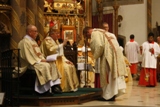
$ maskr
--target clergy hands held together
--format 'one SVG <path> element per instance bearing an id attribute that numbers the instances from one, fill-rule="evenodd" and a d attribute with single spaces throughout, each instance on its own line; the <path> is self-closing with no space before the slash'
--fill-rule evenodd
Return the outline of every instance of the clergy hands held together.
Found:
<path id="1" fill-rule="evenodd" d="M 41 62 L 47 62 L 47 60 L 46 59 L 42 59 Z"/>
<path id="2" fill-rule="evenodd" d="M 154 53 L 154 48 L 150 48 L 149 51 L 151 53 L 151 57 Z M 140 52 L 142 55 L 142 48 L 144 47 L 140 46 Z"/>
<path id="3" fill-rule="evenodd" d="M 151 51 L 151 55 L 154 54 L 154 48 L 150 48 L 149 51 L 150 53 Z"/>

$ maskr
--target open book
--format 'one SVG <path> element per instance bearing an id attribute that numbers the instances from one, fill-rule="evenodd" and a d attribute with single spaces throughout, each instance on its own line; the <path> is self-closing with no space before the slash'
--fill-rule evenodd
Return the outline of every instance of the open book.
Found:
<path id="1" fill-rule="evenodd" d="M 56 61 L 58 59 L 56 58 L 63 55 L 57 54 L 52 54 L 54 55 L 50 55 L 46 57 L 46 59 L 48 62 L 52 61 Z"/>

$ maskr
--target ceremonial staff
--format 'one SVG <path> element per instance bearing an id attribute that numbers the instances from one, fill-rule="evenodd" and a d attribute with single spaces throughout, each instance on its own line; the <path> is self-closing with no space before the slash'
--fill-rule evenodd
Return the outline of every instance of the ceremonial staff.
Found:
<path id="1" fill-rule="evenodd" d="M 88 63 L 88 38 L 87 31 L 84 37 L 86 38 L 84 38 L 85 50 L 85 62 L 84 66 L 85 74 L 85 86 L 83 87 L 88 87 L 88 70 L 89 72 Z M 88 26 L 87 25 L 86 17 L 86 13 L 84 13 L 84 24 L 85 26 L 84 27 Z"/>

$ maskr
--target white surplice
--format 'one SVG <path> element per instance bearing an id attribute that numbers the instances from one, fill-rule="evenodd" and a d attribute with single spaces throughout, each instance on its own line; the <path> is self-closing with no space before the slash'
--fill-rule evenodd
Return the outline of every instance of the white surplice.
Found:
<path id="1" fill-rule="evenodd" d="M 152 43 L 150 43 L 147 41 L 143 43 L 142 46 L 142 67 L 149 68 L 156 68 L 157 64 L 157 57 L 160 53 L 160 49 L 158 44 L 156 42 Z M 155 49 L 154 50 L 154 54 L 153 54 L 148 50 L 151 48 Z"/>
<path id="2" fill-rule="evenodd" d="M 125 46 L 125 53 L 127 58 L 130 63 L 138 63 L 138 59 L 139 49 L 139 44 L 135 41 L 132 42 L 128 41 Z"/>

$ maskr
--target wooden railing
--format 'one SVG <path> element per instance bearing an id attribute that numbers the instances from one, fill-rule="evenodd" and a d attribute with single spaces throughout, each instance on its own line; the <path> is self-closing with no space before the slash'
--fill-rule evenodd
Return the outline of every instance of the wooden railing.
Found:
<path id="1" fill-rule="evenodd" d="M 20 66 L 19 63 L 20 65 L 19 60 L 19 49 L 12 49 L 8 50 L 1 52 L 1 72 L 2 78 L 1 76 L 2 85 L 1 83 L 2 91 L 3 92 L 5 93 L 4 105 L 6 106 L 11 105 L 15 105 L 13 104 L 13 95 L 17 95 L 15 94 L 19 95 L 19 66 Z M 18 69 L 17 68 L 18 73 L 18 77 L 15 79 L 11 76 L 13 76 L 13 71 L 15 68 L 16 66 Z M 18 103 L 16 102 L 14 102 L 14 103 Z"/>

